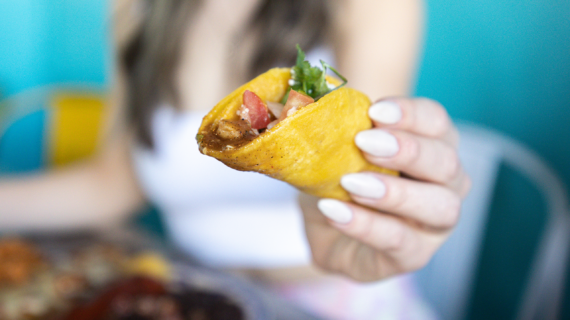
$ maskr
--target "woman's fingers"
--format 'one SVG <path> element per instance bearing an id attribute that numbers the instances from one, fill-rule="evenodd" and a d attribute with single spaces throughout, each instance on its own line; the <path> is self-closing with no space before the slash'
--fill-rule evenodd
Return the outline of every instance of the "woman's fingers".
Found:
<path id="1" fill-rule="evenodd" d="M 318 204 L 320 210 L 331 222 L 336 229 L 348 236 L 375 249 L 386 259 L 391 260 L 392 264 L 398 267 L 395 272 L 411 271 L 423 267 L 429 260 L 433 254 L 445 239 L 450 231 L 430 231 L 415 227 L 404 220 L 389 214 L 379 212 L 356 205 L 332 199 L 321 199 Z"/>
<path id="2" fill-rule="evenodd" d="M 403 98 L 389 98 L 391 99 L 381 100 L 373 104 L 370 108 L 368 113 L 373 122 L 376 127 L 395 129 L 411 132 L 423 136 L 442 139 L 454 146 L 458 145 L 459 137 L 457 131 L 449 117 L 447 112 L 443 106 L 437 102 L 426 98 L 409 99 Z"/>
<path id="3" fill-rule="evenodd" d="M 364 153 L 365 157 L 369 162 L 378 166 L 400 171 L 417 179 L 446 185 L 459 192 L 465 183 L 466 176 L 463 170 L 457 152 L 453 147 L 439 139 L 431 138 L 412 134 L 406 131 L 373 129 L 359 132 L 355 139 L 356 144 Z"/>
<path id="4" fill-rule="evenodd" d="M 453 228 L 458 221 L 461 207 L 461 199 L 459 195 L 440 185 L 425 183 L 397 177 L 372 173 L 357 173 L 344 176 L 341 181 L 342 186 L 349 192 L 354 202 L 370 208 L 400 216 L 405 219 L 410 219 L 430 228 L 442 230 Z"/>
<path id="5" fill-rule="evenodd" d="M 457 150 L 459 135 L 443 106 L 437 102 L 426 98 L 409 99 L 403 98 L 391 98 L 376 102 L 369 108 L 369 115 L 373 121 L 376 129 L 360 132 L 356 137 L 355 142 L 364 153 L 368 161 L 379 166 L 400 171 L 416 179 L 433 182 L 447 186 L 464 197 L 470 188 L 470 179 L 464 172 L 458 157 Z"/>
<path id="6" fill-rule="evenodd" d="M 458 134 L 444 108 L 437 102 L 427 99 L 415 99 L 393 98 L 375 103 L 368 111 L 376 128 L 358 133 L 355 139 L 356 144 L 364 153 L 365 158 L 374 165 L 399 171 L 416 180 L 368 172 L 345 175 L 340 182 L 350 194 L 353 201 L 349 203 L 331 199 L 322 199 L 312 202 L 313 209 L 309 210 L 307 205 L 303 206 L 308 239 L 311 246 L 315 262 L 329 270 L 343 273 L 360 280 L 371 280 L 384 278 L 398 273 L 412 271 L 424 266 L 449 235 L 458 221 L 462 197 L 467 193 L 470 184 L 469 179 L 463 170 L 457 154 Z"/>

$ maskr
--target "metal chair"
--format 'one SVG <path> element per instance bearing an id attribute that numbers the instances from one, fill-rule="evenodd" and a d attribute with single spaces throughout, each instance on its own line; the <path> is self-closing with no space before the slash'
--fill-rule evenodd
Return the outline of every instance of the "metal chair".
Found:
<path id="1" fill-rule="evenodd" d="M 40 128 L 33 128 L 37 135 L 34 139 L 41 142 L 37 145 L 29 146 L 22 143 L 23 136 L 10 136 L 9 150 L 2 150 L 9 154 L 19 152 L 23 148 L 32 148 L 41 149 L 36 152 L 41 159 L 34 161 L 40 166 L 59 166 L 89 156 L 98 148 L 101 137 L 103 121 L 107 111 L 104 91 L 96 86 L 64 85 L 50 85 L 25 91 L 0 101 L 0 146 L 6 146 L 6 133 L 18 125 L 18 122 L 35 113 L 42 113 L 41 123 L 34 123 L 20 129 L 23 134 L 33 126 Z M 0 170 L 5 161 L 0 155 Z"/>
<path id="2" fill-rule="evenodd" d="M 479 256 L 492 194 L 500 163 L 511 167 L 535 184 L 545 196 L 547 203 L 547 221 L 533 263 L 527 286 L 517 311 L 517 319 L 523 320 L 538 319 L 548 320 L 557 318 L 560 311 L 570 246 L 570 213 L 566 190 L 560 179 L 537 154 L 520 143 L 496 131 L 469 124 L 461 124 L 459 128 L 462 136 L 460 147 L 460 155 L 467 171 L 473 178 L 473 188 L 471 194 L 465 199 L 462 216 L 454 233 L 425 268 L 416 273 L 416 278 L 424 295 L 444 320 L 465 318 L 470 289 L 474 282 L 476 262 Z"/>

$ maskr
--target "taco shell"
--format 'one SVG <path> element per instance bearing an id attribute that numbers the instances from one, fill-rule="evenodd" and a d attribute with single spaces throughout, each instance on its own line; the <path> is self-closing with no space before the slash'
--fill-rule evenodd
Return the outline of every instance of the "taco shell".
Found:
<path id="1" fill-rule="evenodd" d="M 259 76 L 237 89 L 217 104 L 204 118 L 197 135 L 200 151 L 204 154 L 215 158 L 230 167 L 242 171 L 255 171 L 288 183 L 306 193 L 319 197 L 333 198 L 341 200 L 350 200 L 349 195 L 340 185 L 340 179 L 344 174 L 366 171 L 393 174 L 397 172 L 372 165 L 365 160 L 354 142 L 355 135 L 360 131 L 370 129 L 372 125 L 367 113 L 371 103 L 366 95 L 354 89 L 343 87 L 328 93 L 317 101 L 300 109 L 260 135 L 242 145 L 226 147 L 213 147 L 204 142 L 203 138 L 212 134 L 220 120 L 239 120 L 236 113 L 242 104 L 242 97 L 245 90 L 249 90 L 255 93 L 264 101 L 280 101 L 288 88 L 288 81 L 291 77 L 289 68 L 274 68 Z M 338 79 L 326 78 L 330 83 L 338 84 Z"/>

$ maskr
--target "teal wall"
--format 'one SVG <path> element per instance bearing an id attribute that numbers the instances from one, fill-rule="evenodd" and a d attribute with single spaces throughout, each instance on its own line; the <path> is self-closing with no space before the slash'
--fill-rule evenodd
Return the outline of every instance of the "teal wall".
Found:
<path id="1" fill-rule="evenodd" d="M 48 84 L 65 82 L 107 84 L 110 67 L 110 53 L 108 43 L 108 14 L 107 1 L 49 0 L 0 0 L 0 91 L 4 97 L 27 89 Z"/>
<path id="2" fill-rule="evenodd" d="M 499 130 L 527 144 L 545 158 L 564 180 L 570 186 L 570 0 L 427 0 L 429 17 L 425 51 L 416 93 L 441 101 L 454 119 L 479 123 Z M 512 319 L 516 304 L 519 300 L 537 238 L 543 225 L 544 202 L 533 186 L 510 169 L 504 168 L 500 173 L 481 260 L 478 269 L 478 281 L 473 291 L 474 297 L 469 309 L 471 319 Z M 564 314 L 570 319 L 570 309 Z"/>

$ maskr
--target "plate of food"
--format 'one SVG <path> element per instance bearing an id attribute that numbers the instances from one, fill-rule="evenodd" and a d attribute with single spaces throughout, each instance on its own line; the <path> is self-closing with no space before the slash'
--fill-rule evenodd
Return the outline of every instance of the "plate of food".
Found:
<path id="1" fill-rule="evenodd" d="M 127 238 L 99 236 L 92 236 L 49 238 L 0 238 L 0 319 L 11 320 L 131 320 L 135 319 L 146 320 L 253 320 L 273 318 L 256 291 L 236 278 L 192 264 L 166 250 L 151 248 L 142 241 L 133 241 L 132 235 Z"/>

